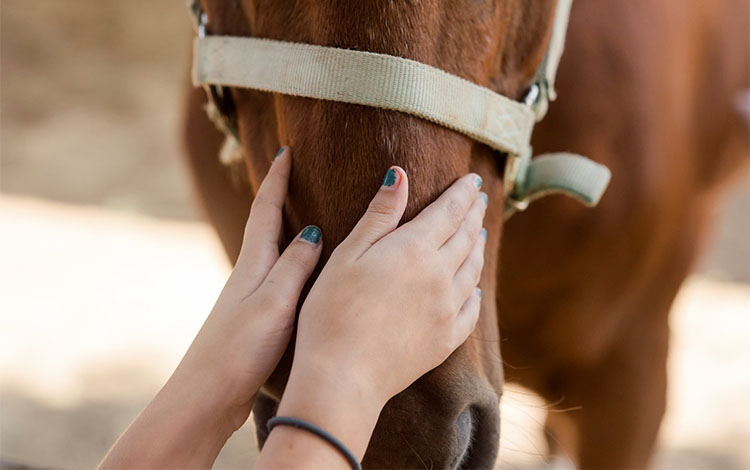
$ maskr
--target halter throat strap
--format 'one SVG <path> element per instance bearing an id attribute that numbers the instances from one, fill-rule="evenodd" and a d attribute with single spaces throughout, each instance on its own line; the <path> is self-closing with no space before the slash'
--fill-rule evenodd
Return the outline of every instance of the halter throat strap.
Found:
<path id="1" fill-rule="evenodd" d="M 224 132 L 238 140 L 235 124 L 220 108 L 225 86 L 249 88 L 268 92 L 369 106 L 408 113 L 454 130 L 508 155 L 505 171 L 506 218 L 527 206 L 530 201 L 547 194 L 559 193 L 574 197 L 589 207 L 597 203 L 609 183 L 610 173 L 606 167 L 574 154 L 553 154 L 531 159 L 530 139 L 534 124 L 545 115 L 549 100 L 555 99 L 554 78 L 562 52 L 571 0 L 558 0 L 553 28 L 546 53 L 524 103 L 516 102 L 487 88 L 423 63 L 390 55 L 249 37 L 209 36 L 205 34 L 206 17 L 195 0 L 192 7 L 198 32 L 194 45 L 193 81 L 206 87 L 210 97 L 212 118 Z"/>

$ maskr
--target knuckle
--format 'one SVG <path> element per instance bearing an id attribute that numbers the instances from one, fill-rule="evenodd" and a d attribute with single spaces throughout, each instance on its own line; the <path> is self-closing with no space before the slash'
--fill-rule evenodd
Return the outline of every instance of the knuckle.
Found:
<path id="1" fill-rule="evenodd" d="M 462 222 L 464 215 L 460 202 L 456 199 L 452 198 L 447 201 L 445 211 L 450 225 L 454 227 L 458 226 Z"/>
<path id="2" fill-rule="evenodd" d="M 422 239 L 415 237 L 401 237 L 399 240 L 402 245 L 403 261 L 410 263 L 418 263 L 426 269 L 431 270 L 432 266 L 429 260 L 434 252 L 431 248 L 424 243 Z"/>
<path id="3" fill-rule="evenodd" d="M 472 313 L 471 320 L 471 330 L 469 334 L 474 331 L 474 330 L 478 323 L 480 317 L 481 311 L 481 307 L 477 307 Z"/>
<path id="4" fill-rule="evenodd" d="M 380 233 L 386 230 L 389 225 L 389 219 L 382 214 L 376 216 L 372 215 L 367 218 L 366 228 L 368 232 L 375 233 Z"/>
<path id="5" fill-rule="evenodd" d="M 477 190 L 476 184 L 474 178 L 465 178 L 460 186 L 460 191 L 459 193 L 461 198 L 467 201 L 472 201 L 475 199 Z"/>
<path id="6" fill-rule="evenodd" d="M 467 259 L 474 244 L 474 237 L 473 232 L 470 228 L 466 227 L 465 229 L 461 230 L 461 232 L 456 234 L 458 238 L 458 248 L 460 249 L 460 253 L 463 257 L 463 259 Z"/>
<path id="7" fill-rule="evenodd" d="M 472 210 L 470 214 L 467 217 L 467 224 L 471 234 L 477 236 L 481 228 L 483 222 L 479 212 Z"/>
<path id="8" fill-rule="evenodd" d="M 386 202 L 382 201 L 376 199 L 371 202 L 368 208 L 368 213 L 375 216 L 389 216 L 395 211 L 392 205 Z"/>
<path id="9" fill-rule="evenodd" d="M 471 195 L 475 194 L 475 193 L 479 192 L 480 186 L 477 184 L 480 184 L 478 180 L 481 180 L 481 177 L 475 173 L 471 173 L 464 178 L 462 187 Z"/>
<path id="10" fill-rule="evenodd" d="M 473 273 L 472 280 L 472 285 L 477 286 L 481 280 L 481 276 L 482 272 L 480 268 Z"/>
<path id="11" fill-rule="evenodd" d="M 482 274 L 482 269 L 480 265 L 478 268 L 474 270 L 472 278 L 472 284 L 476 286 L 477 285 L 478 285 L 481 280 Z"/>
<path id="12" fill-rule="evenodd" d="M 290 267 L 291 269 L 298 270 L 306 270 L 310 264 L 309 259 L 308 253 L 305 253 L 310 250 L 303 250 L 301 246 L 294 246 L 284 252 L 283 257 L 285 261 Z"/>
<path id="13" fill-rule="evenodd" d="M 349 255 L 351 252 L 351 242 L 347 242 L 347 240 L 345 240 L 335 248 L 328 259 L 327 263 L 331 263 L 335 265 L 341 264 L 350 259 Z"/>
<path id="14" fill-rule="evenodd" d="M 423 242 L 415 237 L 400 237 L 399 240 L 403 249 L 404 253 L 407 257 L 417 259 L 421 255 L 424 250 Z"/>
<path id="15" fill-rule="evenodd" d="M 453 302 L 455 315 L 458 315 L 464 307 L 467 301 L 468 296 L 467 294 L 468 286 L 461 285 L 454 293 L 452 299 Z"/>
<path id="16" fill-rule="evenodd" d="M 481 274 L 483 269 L 483 258 L 480 256 L 476 257 L 470 261 L 471 265 L 470 264 L 472 272 L 477 279 L 481 278 Z"/>
<path id="17" fill-rule="evenodd" d="M 440 353 L 444 359 L 452 354 L 455 349 L 456 345 L 455 341 L 451 335 L 447 335 L 440 343 Z"/>

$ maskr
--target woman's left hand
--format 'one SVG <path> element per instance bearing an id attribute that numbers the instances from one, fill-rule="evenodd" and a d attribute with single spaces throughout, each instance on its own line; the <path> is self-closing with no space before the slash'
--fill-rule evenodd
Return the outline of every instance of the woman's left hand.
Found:
<path id="1" fill-rule="evenodd" d="M 291 164 L 290 150 L 284 146 L 280 151 L 255 197 L 246 227 L 241 251 L 234 269 L 209 316 L 181 362 L 165 386 L 120 439 L 103 461 L 100 467 L 210 467 L 227 438 L 247 420 L 257 392 L 277 365 L 288 344 L 293 328 L 297 304 L 302 288 L 317 264 L 321 253 L 322 237 L 318 227 L 308 226 L 293 240 L 280 256 L 278 247 L 282 223 L 282 207 L 286 196 Z M 194 436 L 185 435 L 185 430 L 194 429 Z M 183 429 L 182 434 L 175 435 L 175 429 Z"/>
<path id="2" fill-rule="evenodd" d="M 291 165 L 291 157 L 289 147 L 283 147 L 257 192 L 246 227 L 241 251 L 235 266 L 212 311 L 171 380 L 194 381 L 205 385 L 206 393 L 201 399 L 211 396 L 222 401 L 215 405 L 234 419 L 237 429 L 247 419 L 255 395 L 275 368 L 287 346 L 293 329 L 297 304 L 302 288 L 314 269 L 321 254 L 322 234 L 316 226 L 308 226 L 300 232 L 280 256 L 278 248 L 282 223 L 282 209 L 286 195 Z"/>

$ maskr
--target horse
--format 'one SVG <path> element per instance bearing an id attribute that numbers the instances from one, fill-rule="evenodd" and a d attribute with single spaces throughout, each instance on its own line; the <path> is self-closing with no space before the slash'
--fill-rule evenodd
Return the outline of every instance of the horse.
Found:
<path id="1" fill-rule="evenodd" d="M 458 177 L 472 170 L 482 176 L 488 197 L 486 262 L 480 285 L 484 292 L 481 315 L 475 333 L 447 361 L 386 403 L 362 463 L 367 468 L 492 468 L 499 450 L 499 402 L 505 381 L 518 383 L 540 394 L 552 407 L 545 425 L 550 454 L 570 455 L 581 468 L 644 468 L 649 464 L 665 407 L 669 309 L 704 242 L 718 195 L 748 156 L 747 126 L 735 109 L 735 93 L 748 88 L 748 4 L 744 0 L 663 2 L 644 0 L 575 0 L 571 13 L 565 48 L 557 79 L 558 98 L 533 134 L 534 151 L 574 150 L 612 169 L 612 184 L 596 209 L 586 208 L 565 197 L 550 197 L 503 221 L 505 156 L 464 135 L 409 114 L 357 105 L 237 88 L 228 89 L 244 157 L 235 172 L 215 158 L 225 137 L 204 114 L 205 90 L 188 86 L 183 128 L 187 162 L 199 200 L 231 260 L 236 259 L 252 197 L 280 145 L 291 145 L 294 155 L 289 194 L 284 206 L 284 246 L 307 223 L 321 226 L 325 239 L 321 266 L 364 211 L 389 166 L 401 165 L 409 175 L 411 188 L 404 222 L 414 217 Z M 211 34 L 250 36 L 387 54 L 428 64 L 521 101 L 545 53 L 555 16 L 556 0 L 497 0 L 363 1 L 203 0 Z M 267 436 L 265 422 L 275 414 L 291 364 L 291 347 L 257 398 L 253 413 L 260 447 Z"/>

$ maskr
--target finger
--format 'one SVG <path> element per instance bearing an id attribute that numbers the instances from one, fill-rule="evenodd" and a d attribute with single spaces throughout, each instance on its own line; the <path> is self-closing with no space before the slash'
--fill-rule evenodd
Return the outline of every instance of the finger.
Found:
<path id="1" fill-rule="evenodd" d="M 452 268 L 456 269 L 462 264 L 468 255 L 480 234 L 487 205 L 487 194 L 480 192 L 468 212 L 455 234 L 441 247 L 439 251 L 444 259 L 452 264 Z"/>
<path id="2" fill-rule="evenodd" d="M 456 348 L 465 342 L 468 337 L 474 330 L 478 321 L 481 308 L 482 291 L 477 287 L 473 291 L 460 310 L 456 318 L 454 325 L 454 344 Z"/>
<path id="3" fill-rule="evenodd" d="M 342 245 L 353 251 L 354 256 L 359 257 L 380 239 L 391 232 L 397 227 L 406 207 L 408 196 L 408 178 L 402 168 L 394 166 L 387 171 L 384 179 L 377 193 L 370 203 L 367 210 Z"/>
<path id="4" fill-rule="evenodd" d="M 482 229 L 480 234 L 475 241 L 468 256 L 461 265 L 454 276 L 453 285 L 455 299 L 458 299 L 458 304 L 462 304 L 471 294 L 475 286 L 479 283 L 484 263 L 484 254 L 486 242 L 486 230 Z"/>
<path id="5" fill-rule="evenodd" d="M 261 299 L 265 299 L 273 306 L 280 308 L 295 308 L 302 290 L 305 283 L 313 271 L 320 257 L 322 245 L 322 234 L 319 228 L 314 226 L 308 226 L 299 233 L 278 259 L 257 291 Z"/>
<path id="6" fill-rule="evenodd" d="M 279 150 L 256 194 L 252 204 L 251 211 L 245 229 L 241 251 L 236 264 L 233 276 L 242 278 L 242 282 L 252 291 L 258 287 L 279 257 L 278 244 L 282 223 L 282 209 L 287 194 L 289 177 L 291 170 L 291 153 L 289 147 L 284 146 Z"/>
<path id="7" fill-rule="evenodd" d="M 472 173 L 459 179 L 436 200 L 409 223 L 409 230 L 414 230 L 424 234 L 425 238 L 438 248 L 454 234 L 462 222 L 477 195 L 478 191 L 482 184 L 482 180 L 479 175 Z"/>

